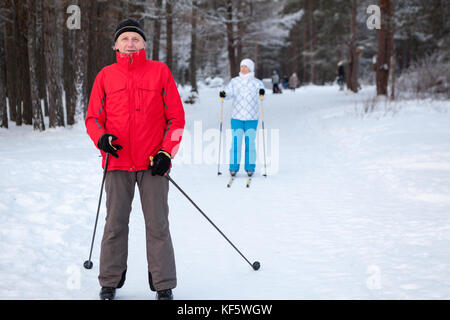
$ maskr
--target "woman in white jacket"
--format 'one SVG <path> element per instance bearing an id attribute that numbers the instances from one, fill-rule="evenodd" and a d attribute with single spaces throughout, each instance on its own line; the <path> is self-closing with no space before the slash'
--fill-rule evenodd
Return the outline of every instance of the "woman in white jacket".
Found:
<path id="1" fill-rule="evenodd" d="M 255 170 L 256 154 L 255 141 L 259 115 L 259 96 L 265 94 L 264 86 L 261 80 L 254 77 L 254 62 L 248 58 L 241 61 L 239 76 L 232 79 L 224 91 L 219 94 L 221 98 L 233 99 L 233 106 L 231 122 L 232 134 L 232 146 L 230 152 L 230 164 L 229 168 L 231 176 L 235 176 L 239 170 L 240 166 L 242 143 L 242 138 L 245 137 L 245 170 L 249 176 L 252 176 Z"/>

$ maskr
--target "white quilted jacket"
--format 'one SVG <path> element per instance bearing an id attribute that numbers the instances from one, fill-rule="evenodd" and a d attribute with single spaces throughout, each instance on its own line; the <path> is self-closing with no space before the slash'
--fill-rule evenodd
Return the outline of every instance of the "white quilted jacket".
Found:
<path id="1" fill-rule="evenodd" d="M 233 102 L 232 118 L 240 120 L 258 120 L 259 116 L 259 90 L 264 88 L 263 82 L 255 77 L 251 74 L 246 79 L 240 76 L 233 78 L 225 89 L 226 95 L 226 99 L 233 99 Z"/>

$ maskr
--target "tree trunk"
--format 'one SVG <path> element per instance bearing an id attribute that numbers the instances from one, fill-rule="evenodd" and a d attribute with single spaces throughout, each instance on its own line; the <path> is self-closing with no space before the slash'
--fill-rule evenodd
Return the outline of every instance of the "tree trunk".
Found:
<path id="1" fill-rule="evenodd" d="M 73 125 L 75 122 L 75 100 L 74 93 L 75 95 L 74 80 L 74 67 L 73 62 L 74 56 L 73 51 L 73 44 L 75 43 L 74 34 L 75 30 L 71 30 L 64 25 L 63 30 L 63 81 L 65 96 L 66 113 L 67 125 Z M 64 4 L 66 8 L 72 3 L 72 0 L 65 0 Z M 79 44 L 76 45 L 80 48 Z"/>
<path id="2" fill-rule="evenodd" d="M 95 78 L 98 72 L 98 61 L 97 57 L 98 45 L 97 43 L 99 18 L 98 17 L 98 8 L 99 6 L 97 1 L 91 1 L 90 4 L 89 13 L 89 17 L 88 46 L 88 55 L 87 53 L 88 61 L 87 88 L 87 100 L 90 96 Z M 86 115 L 87 110 L 86 108 L 85 113 Z"/>
<path id="3" fill-rule="evenodd" d="M 391 31 L 390 35 L 391 45 L 391 49 L 392 53 L 391 58 L 391 99 L 395 101 L 395 90 L 396 74 L 397 56 L 397 52 L 396 45 L 394 37 L 396 30 L 395 24 L 392 20 L 395 14 L 394 9 L 395 8 L 391 8 L 390 16 L 391 16 Z"/>
<path id="4" fill-rule="evenodd" d="M 107 2 L 89 1 L 90 7 L 85 11 L 89 12 L 88 53 L 88 68 L 87 97 L 89 97 L 92 89 L 93 84 L 97 75 L 102 68 L 115 62 L 115 52 L 113 49 L 113 35 L 120 16 L 119 12 L 122 8 L 118 0 L 108 0 Z M 81 30 L 85 30 L 82 25 Z M 88 24 L 86 21 L 84 24 Z"/>
<path id="5" fill-rule="evenodd" d="M 36 7 L 35 5 L 36 13 L 35 17 L 36 21 L 35 50 L 37 62 L 36 67 L 36 74 L 38 83 L 39 95 L 40 99 L 43 99 L 44 103 L 44 116 L 49 116 L 48 105 L 48 98 L 46 86 L 47 81 L 46 78 L 46 64 L 44 55 L 43 32 L 43 0 L 36 0 Z"/>
<path id="6" fill-rule="evenodd" d="M 6 22 L 6 27 L 4 31 L 5 40 L 6 64 L 7 94 L 9 106 L 9 115 L 11 121 L 16 121 L 17 118 L 22 118 L 17 116 L 18 105 L 20 101 L 18 96 L 19 94 L 19 79 L 18 60 L 16 42 L 16 29 L 15 20 L 16 10 L 13 0 L 7 0 L 7 14 L 9 21 Z"/>
<path id="7" fill-rule="evenodd" d="M 292 40 L 292 41 L 294 45 L 291 54 L 294 58 L 292 69 L 293 71 L 297 72 L 297 74 L 299 77 L 299 82 L 301 83 L 303 79 L 302 78 L 301 70 L 300 66 L 301 64 L 300 55 L 297 53 L 301 52 L 300 49 L 300 35 L 295 28 L 291 34 Z M 288 75 L 291 70 L 288 70 Z"/>
<path id="8" fill-rule="evenodd" d="M 124 16 L 120 15 L 120 20 L 127 18 L 134 18 L 140 21 L 143 28 L 144 28 L 144 22 L 142 18 L 142 13 L 144 12 L 146 3 L 145 5 L 146 0 L 134 0 L 128 2 L 128 15 Z M 128 1 L 124 1 L 122 2 L 126 2 Z"/>
<path id="9" fill-rule="evenodd" d="M 350 35 L 349 52 L 348 78 L 347 86 L 350 90 L 354 92 L 358 92 L 358 71 L 359 57 L 357 53 L 356 46 L 357 19 L 357 0 L 352 0 L 351 13 Z"/>
<path id="10" fill-rule="evenodd" d="M 377 31 L 378 33 L 378 49 L 376 69 L 376 81 L 377 95 L 388 95 L 388 82 L 390 66 L 391 48 L 391 4 L 390 0 L 380 0 L 381 18 L 381 29 Z"/>
<path id="11" fill-rule="evenodd" d="M 314 57 L 315 43 L 315 33 L 314 18 L 313 14 L 314 10 L 313 5 L 313 0 L 308 0 L 307 2 L 308 18 L 308 23 L 309 37 L 308 41 L 309 45 L 309 52 L 310 56 L 309 59 L 310 75 L 310 79 L 311 83 L 315 83 L 315 61 Z"/>
<path id="12" fill-rule="evenodd" d="M 39 94 L 39 92 L 36 68 L 37 64 L 36 53 L 36 43 L 35 39 L 36 33 L 36 22 L 35 17 L 36 9 L 35 11 L 36 0 L 27 0 L 28 10 L 28 23 L 27 44 L 29 64 L 30 82 L 30 89 L 33 120 L 33 126 L 34 130 L 42 131 L 46 129 L 45 128 L 41 105 Z"/>
<path id="13" fill-rule="evenodd" d="M 392 36 L 392 54 L 391 81 L 391 99 L 394 100 L 395 100 L 395 87 L 396 77 L 395 73 L 396 69 L 396 65 L 397 55 L 395 42 Z"/>
<path id="14" fill-rule="evenodd" d="M 4 57 L 5 57 L 5 41 L 4 37 L 5 23 L 3 19 L 0 19 L 0 58 L 0 74 L 0 128 L 8 128 L 7 106 L 6 97 L 6 65 Z M 0 12 L 4 12 L 6 9 L 6 0 L 0 0 Z"/>
<path id="15" fill-rule="evenodd" d="M 26 5 L 21 2 L 16 4 L 17 12 L 17 18 L 16 22 L 17 26 L 17 30 L 19 31 L 18 36 L 16 40 L 18 42 L 17 46 L 19 50 L 17 53 L 19 55 L 21 63 L 18 65 L 20 74 L 21 83 L 20 88 L 20 92 L 22 103 L 22 118 L 19 124 L 32 125 L 32 116 L 31 97 L 30 88 L 29 69 L 27 43 L 27 29 L 28 25 L 27 20 L 27 13 L 28 9 Z M 16 123 L 18 124 L 17 119 L 16 117 Z"/>
<path id="16" fill-rule="evenodd" d="M 233 4 L 232 0 L 227 0 L 227 7 L 226 9 L 227 13 L 226 22 L 227 42 L 227 46 L 229 62 L 230 70 L 230 75 L 231 77 L 235 77 L 239 73 L 238 66 L 236 61 L 235 46 L 234 42 L 233 19 Z"/>
<path id="17" fill-rule="evenodd" d="M 87 28 L 89 24 L 90 0 L 77 0 L 81 10 L 81 29 L 76 31 L 75 38 L 76 42 L 74 57 L 74 69 L 75 97 L 75 121 L 80 120 L 81 117 L 85 118 L 87 111 L 88 102 L 87 95 L 88 69 L 88 56 L 86 48 L 88 47 L 88 39 L 89 35 L 84 28 Z"/>
<path id="18" fill-rule="evenodd" d="M 59 83 L 58 64 L 57 39 L 54 27 L 57 18 L 56 9 L 57 5 L 55 0 L 44 0 L 44 5 L 43 9 L 44 13 L 44 33 L 46 68 L 48 93 L 49 97 L 49 127 L 54 128 L 60 126 L 64 126 L 64 118 L 61 93 L 61 89 Z"/>
<path id="19" fill-rule="evenodd" d="M 16 100 L 15 109 L 16 107 L 15 113 L 16 117 L 15 118 L 16 126 L 21 126 L 23 122 L 22 114 L 23 98 L 23 83 L 18 79 L 21 79 L 23 75 L 22 73 L 23 69 L 21 64 L 18 64 L 13 67 L 17 69 L 16 74 L 17 78 L 13 79 L 16 84 Z M 21 36 L 20 31 L 18 20 L 19 20 L 19 8 L 20 4 L 13 0 L 13 9 L 15 13 L 13 22 L 14 26 L 15 34 L 14 38 L 12 40 L 15 44 L 15 50 L 14 55 L 16 56 L 16 60 L 18 63 L 21 50 L 20 42 L 19 40 Z"/>
<path id="20" fill-rule="evenodd" d="M 254 49 L 254 61 L 255 67 L 257 74 L 258 78 L 262 78 L 263 76 L 262 72 L 262 68 L 259 68 L 258 65 L 259 51 L 259 47 L 258 43 L 256 43 Z"/>
<path id="21" fill-rule="evenodd" d="M 244 22 L 245 12 L 245 0 L 238 0 L 238 20 L 237 24 L 238 34 L 237 51 L 237 55 L 236 62 L 239 63 L 242 61 L 243 57 L 243 40 L 245 32 L 245 26 Z"/>
<path id="22" fill-rule="evenodd" d="M 189 69 L 190 76 L 191 90 L 193 92 L 198 92 L 197 86 L 196 73 L 196 54 L 197 42 L 196 38 L 197 34 L 197 1 L 193 0 L 192 3 L 191 26 L 191 49 Z"/>
<path id="23" fill-rule="evenodd" d="M 166 39 L 166 63 L 170 70 L 172 70 L 173 56 L 173 20 L 172 11 L 173 7 L 172 0 L 166 0 L 166 34 L 167 32 Z"/>
<path id="24" fill-rule="evenodd" d="M 302 54 L 302 67 L 303 65 L 302 74 L 302 78 L 305 83 L 307 83 L 308 82 L 310 78 L 308 76 L 307 69 L 308 71 L 307 56 L 304 54 Z M 306 23 L 305 22 L 303 29 L 303 33 L 302 31 L 303 38 L 301 42 L 302 43 L 303 52 L 306 51 L 306 45 L 308 42 L 308 35 L 306 25 Z M 301 52 L 302 52 L 302 51 L 298 51 Z"/>
<path id="25" fill-rule="evenodd" d="M 161 16 L 162 0 L 156 0 L 155 6 L 156 6 L 157 17 L 155 18 L 154 25 L 153 45 L 152 60 L 159 60 L 160 41 L 161 33 Z"/>
<path id="26" fill-rule="evenodd" d="M 112 46 L 113 44 L 113 37 L 119 18 L 119 12 L 121 7 L 119 0 L 108 0 L 105 5 L 101 4 L 98 10 L 99 21 L 97 35 L 98 39 L 97 50 L 98 48 L 97 56 L 92 57 L 97 61 L 97 68 L 96 74 L 104 67 L 113 63 L 116 61 L 116 56 Z"/>

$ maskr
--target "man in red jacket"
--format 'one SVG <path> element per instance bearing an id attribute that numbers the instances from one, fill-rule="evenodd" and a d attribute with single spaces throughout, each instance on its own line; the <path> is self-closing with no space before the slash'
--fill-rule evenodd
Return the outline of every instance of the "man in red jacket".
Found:
<path id="1" fill-rule="evenodd" d="M 173 299 L 172 290 L 176 285 L 176 272 L 173 247 L 169 230 L 168 213 L 168 180 L 164 176 L 170 169 L 172 160 L 179 147 L 185 122 L 183 106 L 175 83 L 168 67 L 163 63 L 146 59 L 145 45 L 146 38 L 140 23 L 134 19 L 125 19 L 118 24 L 114 37 L 117 63 L 104 67 L 96 77 L 92 90 L 85 122 L 88 134 L 101 152 L 104 166 L 106 153 L 111 155 L 108 160 L 105 184 L 107 213 L 105 227 L 101 245 L 99 282 L 102 288 L 100 294 L 100 299 L 114 299 L 116 289 L 123 286 L 127 269 L 128 239 L 128 229 L 129 217 L 136 184 L 138 185 L 145 222 L 149 285 L 152 291 L 157 291 L 157 299 Z M 153 164 L 149 161 L 153 156 Z"/>

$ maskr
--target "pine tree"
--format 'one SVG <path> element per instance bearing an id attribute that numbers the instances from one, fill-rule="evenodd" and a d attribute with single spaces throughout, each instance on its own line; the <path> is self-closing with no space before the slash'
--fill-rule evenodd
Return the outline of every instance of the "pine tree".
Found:
<path id="1" fill-rule="evenodd" d="M 235 43 L 234 22 L 234 18 L 233 13 L 234 9 L 233 0 L 226 0 L 226 19 L 225 23 L 226 27 L 227 43 L 227 49 L 230 69 L 229 70 L 231 78 L 238 74 L 238 63 L 236 60 Z"/>
<path id="2" fill-rule="evenodd" d="M 19 88 L 20 96 L 20 104 L 21 118 L 20 124 L 31 125 L 32 123 L 32 111 L 31 102 L 29 66 L 27 44 L 27 31 L 28 25 L 27 16 L 28 6 L 22 2 L 17 2 L 16 5 L 17 12 L 16 19 L 16 23 L 18 32 L 16 37 L 18 52 L 16 53 L 19 57 L 23 57 L 22 62 L 18 66 L 21 80 Z M 16 124 L 19 124 L 17 117 L 16 119 Z"/>
<path id="3" fill-rule="evenodd" d="M 359 57 L 356 46 L 357 26 L 357 11 L 358 5 L 357 0 L 351 0 L 351 8 L 350 31 L 350 39 L 348 48 L 349 52 L 348 75 L 348 88 L 355 93 L 358 92 L 358 75 Z"/>
<path id="4" fill-rule="evenodd" d="M 57 38 L 55 30 L 54 30 L 57 13 L 56 12 L 57 5 L 55 0 L 44 0 L 43 6 L 44 18 L 44 42 L 45 44 L 44 49 L 46 62 L 47 88 L 49 94 L 48 98 L 49 102 L 49 127 L 52 128 L 64 126 L 64 118 L 60 82 L 60 76 L 58 71 Z"/>
<path id="5" fill-rule="evenodd" d="M 165 8 L 166 12 L 166 63 L 170 70 L 172 70 L 173 56 L 173 5 L 172 0 L 166 0 L 166 4 Z"/>
<path id="6" fill-rule="evenodd" d="M 19 71 L 17 67 L 18 63 L 18 59 L 16 41 L 15 41 L 17 34 L 15 20 L 16 22 L 16 6 L 13 0 L 6 0 L 6 7 L 4 11 L 7 18 L 5 23 L 4 36 L 5 45 L 6 69 L 6 74 L 7 94 L 9 106 L 9 112 L 10 120 L 15 122 L 20 125 L 21 124 L 20 99 L 19 97 L 20 93 L 19 91 L 20 77 Z"/>
<path id="7" fill-rule="evenodd" d="M 376 69 L 376 79 L 377 95 L 386 95 L 387 97 L 388 92 L 387 90 L 390 67 L 391 51 L 392 41 L 391 8 L 391 4 L 390 0 L 380 0 L 381 18 L 381 28 L 378 32 L 378 49 Z"/>
<path id="8" fill-rule="evenodd" d="M 192 3 L 191 29 L 191 34 L 190 67 L 190 74 L 191 92 L 198 93 L 197 82 L 196 71 L 197 73 L 196 62 L 197 40 L 196 41 L 197 35 L 197 18 L 198 12 L 197 5 L 197 1 L 193 0 Z"/>
<path id="9" fill-rule="evenodd" d="M 7 106 L 6 95 L 6 70 L 5 59 L 0 59 L 0 128 L 8 128 Z M 7 13 L 6 8 L 6 0 L 0 0 L 0 57 L 5 57 L 5 18 Z"/>
<path id="10" fill-rule="evenodd" d="M 89 35 L 88 30 L 89 24 L 90 0 L 77 0 L 81 10 L 81 18 L 80 25 L 81 29 L 75 31 L 75 41 L 74 64 L 75 68 L 74 73 L 74 84 L 76 92 L 75 95 L 75 118 L 85 118 L 87 112 L 88 100 L 87 94 L 88 64 L 87 62 L 88 58 L 88 50 L 87 52 Z"/>
<path id="11" fill-rule="evenodd" d="M 161 7 L 162 9 L 162 0 L 156 0 L 155 4 L 156 10 L 156 16 L 154 19 L 154 30 L 152 42 L 152 60 L 159 60 L 160 43 L 161 35 L 161 28 L 162 12 Z"/>
<path id="12" fill-rule="evenodd" d="M 74 50 L 75 34 L 76 30 L 68 28 L 64 22 L 63 31 L 63 73 L 62 71 L 64 89 L 65 95 L 65 100 L 67 125 L 73 125 L 75 122 L 76 92 L 75 86 L 74 75 L 75 68 L 74 67 Z M 71 3 L 72 5 L 72 0 L 66 0 L 62 3 L 65 10 Z"/>
<path id="13" fill-rule="evenodd" d="M 47 82 L 46 77 L 46 65 L 44 53 L 43 30 L 43 0 L 35 0 L 36 4 L 35 6 L 36 12 L 35 16 L 36 22 L 35 47 L 36 61 L 36 78 L 37 76 L 39 95 L 40 99 L 44 101 L 44 116 L 49 116 L 48 99 L 46 85 Z"/>
<path id="14" fill-rule="evenodd" d="M 30 88 L 33 122 L 33 126 L 34 130 L 44 131 L 45 129 L 40 97 L 39 92 L 37 72 L 36 41 L 36 9 L 35 11 L 36 1 L 34 0 L 27 0 L 28 10 L 28 24 L 27 45 L 29 65 L 30 66 L 29 70 Z"/>

